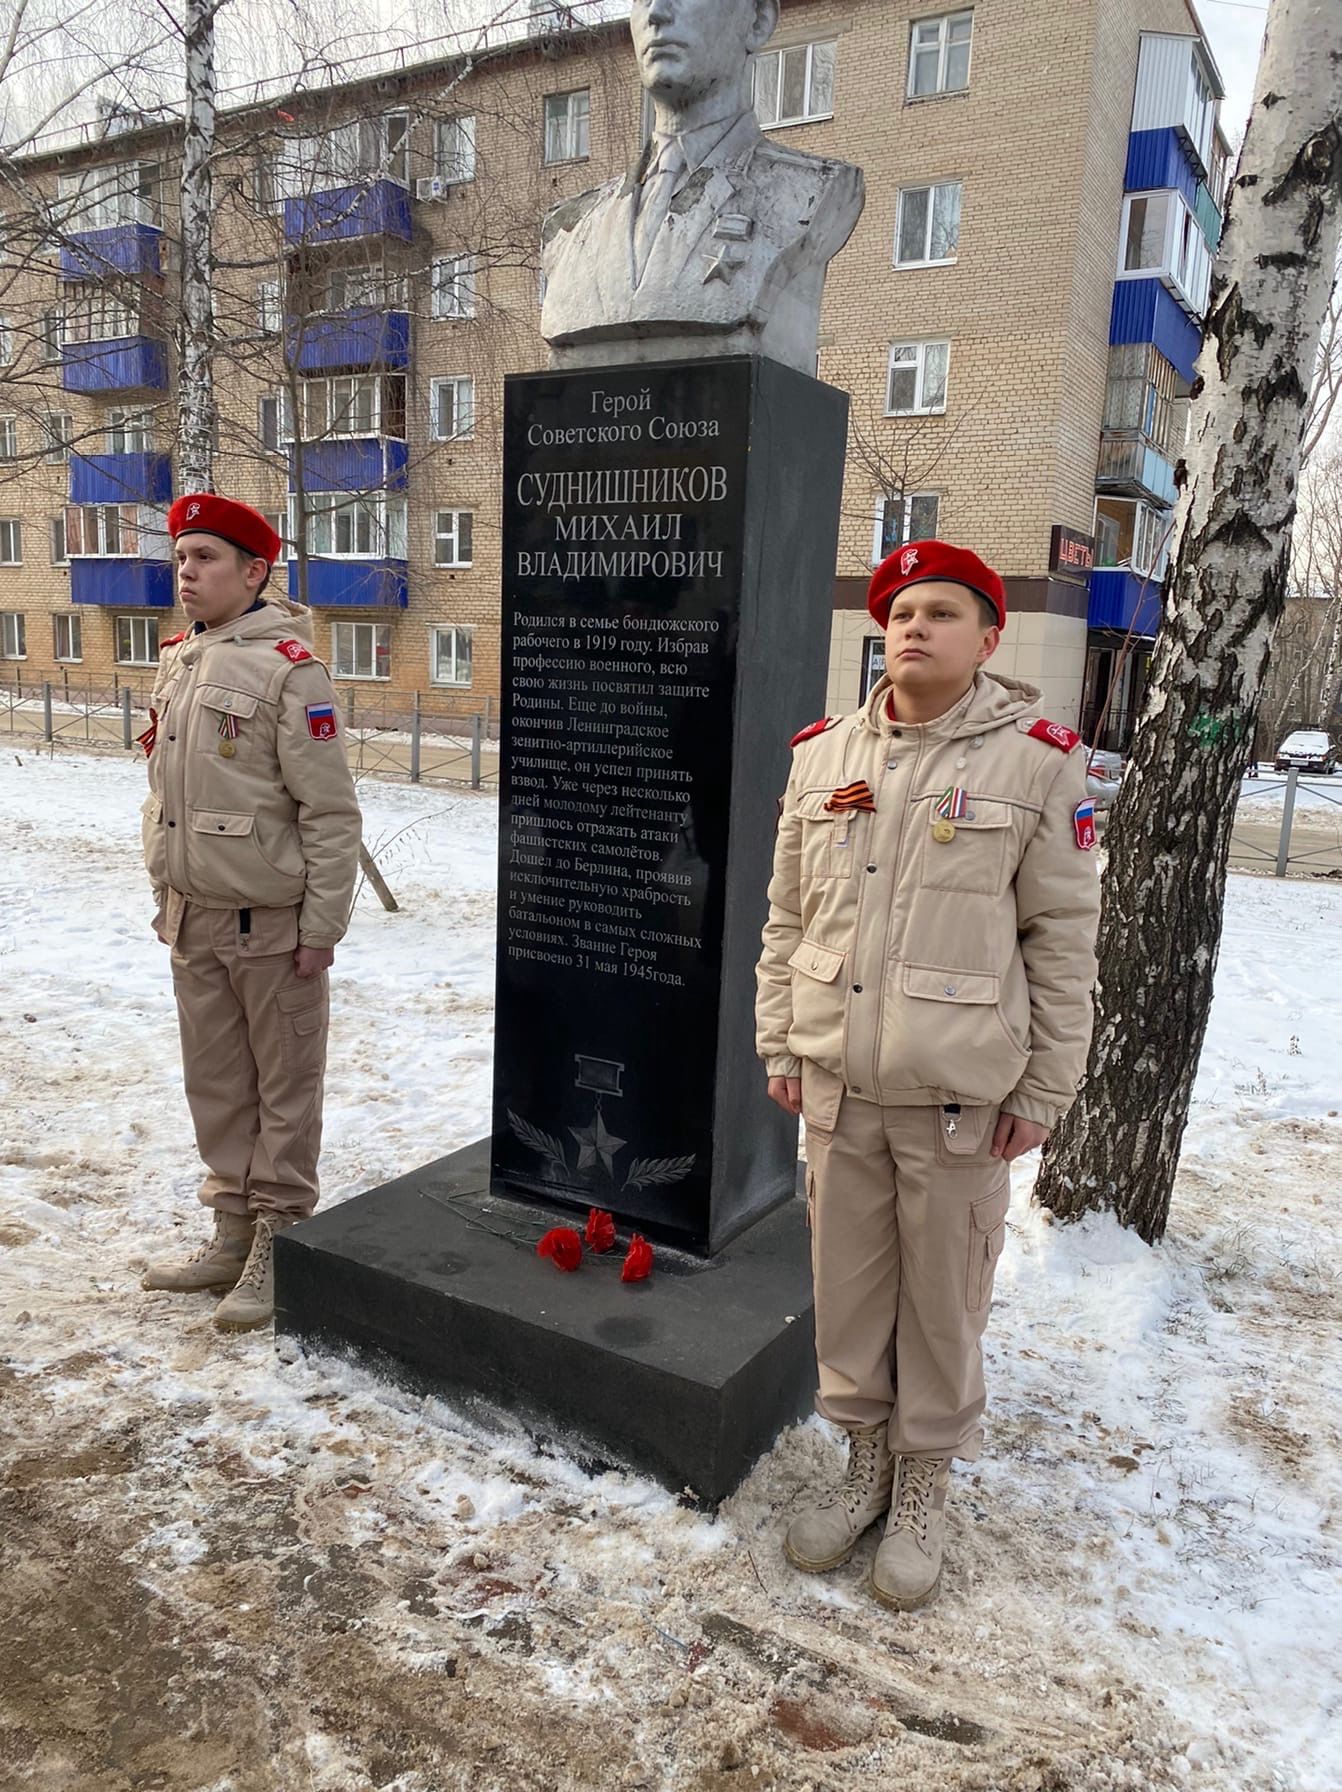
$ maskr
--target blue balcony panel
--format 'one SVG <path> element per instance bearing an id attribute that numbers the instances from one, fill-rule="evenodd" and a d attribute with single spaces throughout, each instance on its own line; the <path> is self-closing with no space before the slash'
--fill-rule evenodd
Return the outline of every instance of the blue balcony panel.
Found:
<path id="1" fill-rule="evenodd" d="M 1088 626 L 1093 629 L 1115 630 L 1148 639 L 1154 638 L 1160 622 L 1162 585 L 1158 578 L 1147 580 L 1129 570 L 1096 568 L 1089 576 Z"/>
<path id="2" fill-rule="evenodd" d="M 137 223 L 128 223 L 85 232 L 74 232 L 60 250 L 60 277 L 69 280 L 102 280 L 114 275 L 157 275 L 161 273 L 163 232 L 159 228 Z"/>
<path id="3" fill-rule="evenodd" d="M 1140 280 L 1120 280 L 1115 286 L 1111 315 L 1110 344 L 1153 343 L 1185 381 L 1191 382 L 1202 341 L 1200 330 L 1157 278 Z"/>
<path id="4" fill-rule="evenodd" d="M 351 492 L 406 489 L 408 452 L 404 441 L 379 438 L 357 438 L 307 445 L 303 451 L 304 489 L 309 492 L 336 491 Z M 289 490 L 296 490 L 296 464 L 298 449 L 290 447 Z"/>
<path id="5" fill-rule="evenodd" d="M 318 607 L 337 607 L 406 608 L 408 600 L 407 561 L 399 559 L 345 560 L 314 558 L 308 561 L 308 604 Z M 298 599 L 298 563 L 292 559 L 288 564 L 288 591 L 291 598 Z"/>
<path id="6" fill-rule="evenodd" d="M 130 503 L 164 505 L 172 499 L 172 471 L 170 455 L 155 453 L 126 453 L 101 455 L 72 454 L 70 461 L 70 502 L 77 505 L 104 505 Z"/>
<path id="7" fill-rule="evenodd" d="M 1177 495 L 1174 467 L 1156 448 L 1138 436 L 1103 432 L 1101 440 L 1096 479 L 1097 489 L 1123 492 L 1145 498 L 1162 507 L 1173 506 Z"/>
<path id="8" fill-rule="evenodd" d="M 1193 208 L 1200 227 L 1214 255 L 1218 248 L 1223 226 L 1222 215 L 1207 185 L 1199 183 Z"/>
<path id="9" fill-rule="evenodd" d="M 1199 182 L 1199 170 L 1181 134 L 1171 127 L 1133 132 L 1129 135 L 1124 189 L 1129 192 L 1168 189 L 1179 190 L 1192 208 Z"/>
<path id="10" fill-rule="evenodd" d="M 102 395 L 167 389 L 167 349 L 163 342 L 140 336 L 126 338 L 64 345 L 62 352 L 62 386 L 66 391 Z"/>
<path id="11" fill-rule="evenodd" d="M 372 368 L 399 369 L 409 367 L 409 313 L 402 311 L 380 311 L 362 308 L 302 322 L 292 317 L 287 320 L 286 338 L 288 359 L 301 372 L 307 374 Z"/>
<path id="12" fill-rule="evenodd" d="M 283 211 L 284 236 L 287 242 L 314 244 L 366 237 L 393 236 L 409 243 L 412 235 L 410 195 L 405 187 L 383 178 L 364 184 L 343 186 L 297 198 L 285 199 Z"/>
<path id="13" fill-rule="evenodd" d="M 72 557 L 70 561 L 70 591 L 72 604 L 124 607 L 171 609 L 174 601 L 173 567 L 168 561 L 123 558 Z"/>

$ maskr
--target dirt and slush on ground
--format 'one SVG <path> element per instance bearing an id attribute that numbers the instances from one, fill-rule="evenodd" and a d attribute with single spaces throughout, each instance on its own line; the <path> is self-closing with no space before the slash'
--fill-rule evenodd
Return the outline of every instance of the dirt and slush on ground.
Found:
<path id="1" fill-rule="evenodd" d="M 1217 996 L 1228 1003 L 1187 1141 L 1170 1236 L 1155 1253 L 1105 1219 L 1055 1227 L 1028 1204 L 1029 1167 L 1019 1176 L 989 1332 L 989 1446 L 955 1475 L 944 1591 L 929 1611 L 901 1616 L 876 1605 L 865 1590 L 876 1534 L 833 1576 L 799 1576 L 778 1551 L 786 1516 L 841 1465 L 835 1437 L 815 1420 L 788 1432 L 713 1520 L 634 1476 L 593 1474 L 488 1416 L 413 1395 L 357 1365 L 212 1330 L 212 1299 L 141 1292 L 148 1258 L 201 1238 L 166 972 L 148 935 L 135 855 L 136 768 L 60 760 L 0 767 L 0 844 L 16 882 L 0 926 L 0 975 L 22 995 L 0 1007 L 0 1783 L 5 1792 L 719 1792 L 1146 1792 L 1333 1792 L 1339 1681 L 1338 1281 L 1332 1192 L 1342 1185 L 1342 1122 L 1320 1094 L 1337 1071 L 1327 962 L 1297 968 L 1296 938 L 1342 919 L 1342 894 L 1244 879 L 1234 892 Z M 387 840 L 400 917 L 361 905 L 337 967 L 325 1167 L 327 1200 L 340 1200 L 463 1141 L 488 1101 L 494 821 L 489 803 L 364 788 L 371 841 Z"/>

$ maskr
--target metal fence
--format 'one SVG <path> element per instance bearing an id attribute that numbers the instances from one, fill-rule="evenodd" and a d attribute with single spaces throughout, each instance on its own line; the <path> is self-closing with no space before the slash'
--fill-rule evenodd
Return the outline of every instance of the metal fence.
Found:
<path id="1" fill-rule="evenodd" d="M 445 696 L 426 705 L 420 694 L 370 696 L 353 688 L 339 693 L 348 753 L 354 773 L 416 783 L 468 786 L 475 789 L 497 786 L 499 720 L 494 699 Z M 31 742 L 129 749 L 147 724 L 152 675 L 100 686 L 67 678 L 57 681 L 25 680 L 20 673 L 0 685 L 0 734 Z"/>
<path id="2" fill-rule="evenodd" d="M 1307 787 L 1311 799 L 1320 798 L 1331 807 L 1316 820 L 1312 815 L 1302 817 L 1297 805 L 1301 772 L 1293 766 L 1281 778 L 1242 783 L 1231 843 L 1231 863 L 1245 869 L 1271 870 L 1277 878 L 1295 874 L 1342 878 L 1342 793 L 1323 788 L 1321 781 L 1311 780 Z M 1281 796 L 1282 808 L 1279 825 L 1273 816 L 1259 816 L 1254 809 L 1254 802 Z M 1275 808 L 1275 802 L 1263 801 L 1262 808 Z"/>

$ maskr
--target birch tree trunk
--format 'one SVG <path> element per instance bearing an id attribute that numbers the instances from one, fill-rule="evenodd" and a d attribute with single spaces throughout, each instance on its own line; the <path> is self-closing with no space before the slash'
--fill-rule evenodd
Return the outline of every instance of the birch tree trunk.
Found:
<path id="1" fill-rule="evenodd" d="M 212 174 L 216 126 L 214 26 L 218 0 L 185 0 L 184 27 L 186 106 L 181 175 L 181 268 L 182 320 L 179 377 L 179 488 L 184 491 L 213 491 L 213 450 L 216 414 L 213 381 L 214 314 L 213 309 Z"/>
<path id="2" fill-rule="evenodd" d="M 1036 1192 L 1041 1203 L 1064 1218 L 1107 1208 L 1150 1243 L 1163 1236 L 1210 1003 L 1222 924 L 1227 855 L 1247 740 L 1255 724 L 1272 632 L 1282 613 L 1300 459 L 1312 377 L 1342 226 L 1342 7 L 1337 0 L 1272 0 L 1254 103 L 1213 286 L 1186 468 L 1185 508 L 1143 715 L 1109 826 L 1095 1032 L 1082 1093 L 1050 1141 Z"/>

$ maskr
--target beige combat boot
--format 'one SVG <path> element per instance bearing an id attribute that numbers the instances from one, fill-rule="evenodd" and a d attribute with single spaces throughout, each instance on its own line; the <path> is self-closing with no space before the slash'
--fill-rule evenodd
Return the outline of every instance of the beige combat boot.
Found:
<path id="1" fill-rule="evenodd" d="M 247 1260 L 253 1237 L 253 1224 L 251 1216 L 215 1209 L 212 1238 L 186 1258 L 152 1264 L 142 1278 L 142 1287 L 147 1290 L 195 1291 L 214 1289 L 230 1289 L 237 1283 Z"/>
<path id="2" fill-rule="evenodd" d="M 945 1532 L 945 1509 L 950 1477 L 951 1458 L 900 1457 L 898 1483 L 885 1536 L 876 1554 L 871 1576 L 871 1590 L 880 1601 L 898 1610 L 913 1610 L 929 1602 L 936 1593 L 940 1578 Z"/>
<path id="3" fill-rule="evenodd" d="M 882 1423 L 850 1431 L 847 1470 L 843 1484 L 815 1506 L 794 1517 L 786 1535 L 783 1551 L 792 1564 L 805 1572 L 823 1572 L 845 1562 L 868 1526 L 887 1512 L 896 1462 L 888 1447 L 886 1423 Z"/>
<path id="4" fill-rule="evenodd" d="M 271 1322 L 274 1308 L 273 1239 L 275 1232 L 294 1222 L 264 1213 L 256 1216 L 252 1246 L 236 1285 L 219 1304 L 213 1316 L 213 1323 L 219 1330 L 236 1331 L 256 1329 Z"/>

